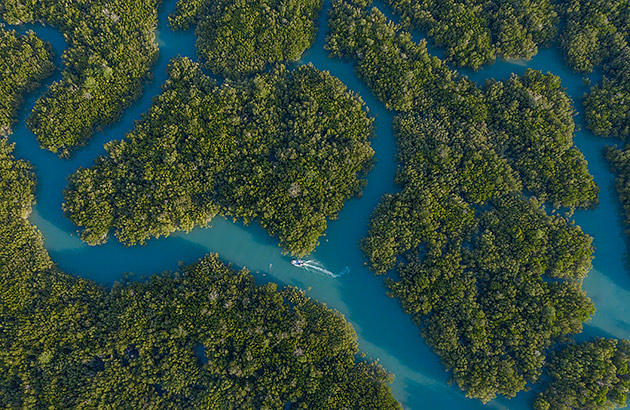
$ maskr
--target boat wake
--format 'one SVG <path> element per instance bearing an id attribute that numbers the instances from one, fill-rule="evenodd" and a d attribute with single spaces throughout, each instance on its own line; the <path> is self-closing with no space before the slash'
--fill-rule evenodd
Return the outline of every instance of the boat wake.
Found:
<path id="1" fill-rule="evenodd" d="M 325 268 L 321 262 L 314 260 L 301 260 L 297 259 L 291 261 L 292 265 L 306 270 L 313 273 L 323 274 L 335 278 L 337 278 L 346 274 L 350 271 L 349 267 L 347 266 L 340 272 L 336 274 Z"/>

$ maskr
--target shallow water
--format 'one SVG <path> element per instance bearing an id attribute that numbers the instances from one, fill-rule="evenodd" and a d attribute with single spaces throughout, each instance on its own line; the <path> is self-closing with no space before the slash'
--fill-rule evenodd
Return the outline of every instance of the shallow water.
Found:
<path id="1" fill-rule="evenodd" d="M 534 396 L 524 392 L 512 400 L 497 399 L 484 406 L 478 401 L 467 399 L 458 388 L 447 384 L 448 376 L 431 350 L 427 347 L 409 316 L 403 313 L 397 301 L 387 297 L 383 278 L 372 275 L 364 266 L 364 259 L 357 245 L 366 232 L 369 216 L 383 194 L 396 191 L 393 181 L 396 165 L 394 161 L 395 145 L 392 129 L 393 113 L 386 111 L 354 74 L 352 64 L 329 58 L 323 47 L 326 28 L 325 11 L 319 16 L 320 27 L 315 44 L 298 63 L 311 63 L 317 68 L 329 71 L 362 97 L 374 116 L 377 136 L 372 142 L 376 155 L 377 164 L 368 176 L 368 183 L 361 198 L 348 201 L 338 219 L 330 222 L 326 235 L 312 256 L 333 272 L 340 272 L 348 265 L 350 272 L 337 279 L 291 266 L 289 257 L 283 255 L 275 240 L 254 224 L 247 226 L 220 218 L 214 219 L 209 228 L 198 228 L 187 234 L 179 232 L 168 238 L 150 240 L 146 246 L 124 247 L 112 238 L 107 244 L 96 247 L 87 246 L 74 233 L 76 229 L 61 211 L 66 178 L 78 168 L 89 166 L 96 157 L 104 153 L 103 143 L 113 139 L 121 139 L 146 110 L 166 79 L 166 66 L 171 58 L 181 54 L 196 59 L 193 32 L 172 32 L 167 25 L 167 16 L 174 8 L 176 0 L 168 0 L 160 11 L 157 38 L 160 48 L 160 57 L 153 70 L 154 79 L 145 86 L 143 97 L 128 110 L 119 122 L 100 133 L 70 160 L 60 159 L 54 154 L 40 149 L 33 134 L 26 129 L 24 121 L 43 89 L 31 94 L 23 107 L 11 140 L 16 142 L 16 157 L 29 160 L 36 168 L 38 181 L 37 203 L 31 218 L 44 235 L 46 246 L 55 261 L 67 272 L 110 285 L 128 272 L 140 277 L 161 271 L 177 269 L 179 260 L 189 264 L 209 252 L 217 252 L 224 261 L 249 268 L 258 281 L 298 286 L 310 296 L 341 312 L 355 326 L 359 339 L 359 347 L 371 358 L 379 358 L 381 363 L 397 376 L 392 388 L 397 399 L 408 409 L 529 409 Z M 576 142 L 587 158 L 590 170 L 600 187 L 600 204 L 598 210 L 576 212 L 573 219 L 593 238 L 596 249 L 594 267 L 584 284 L 598 311 L 578 339 L 582 340 L 594 336 L 630 337 L 630 277 L 625 269 L 626 245 L 619 214 L 620 206 L 614 190 L 614 180 L 602 156 L 603 146 L 617 142 L 594 136 L 583 125 L 581 97 L 587 90 L 581 75 L 573 73 L 564 63 L 558 49 L 543 50 L 530 62 L 499 62 L 476 73 L 465 72 L 480 84 L 488 78 L 504 79 L 513 72 L 519 74 L 529 67 L 560 75 L 580 114 L 575 119 L 583 130 L 576 133 Z M 15 28 L 22 32 L 29 28 L 54 45 L 58 58 L 65 47 L 63 37 L 52 29 L 38 25 Z M 440 49 L 429 47 L 430 52 L 441 57 Z M 391 17 L 388 8 L 378 1 L 378 6 Z M 61 76 L 59 70 L 46 84 Z M 326 0 L 325 10 L 331 6 Z"/>

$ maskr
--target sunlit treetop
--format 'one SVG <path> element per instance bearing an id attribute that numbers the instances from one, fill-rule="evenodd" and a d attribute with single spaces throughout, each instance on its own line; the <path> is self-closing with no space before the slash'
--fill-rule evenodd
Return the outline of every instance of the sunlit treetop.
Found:
<path id="1" fill-rule="evenodd" d="M 141 95 L 143 82 L 149 77 L 151 67 L 157 56 L 158 51 L 154 32 L 157 22 L 158 0 L 70 0 L 61 2 L 56 0 L 8 0 L 0 2 L 0 17 L 10 24 L 20 24 L 40 21 L 51 25 L 63 33 L 68 47 L 63 54 L 64 69 L 61 80 L 56 82 L 40 97 L 27 121 L 27 125 L 36 135 L 41 146 L 65 157 L 78 146 L 86 144 L 97 130 L 118 120 L 122 113 Z"/>
<path id="2" fill-rule="evenodd" d="M 317 27 L 317 16 L 323 4 L 323 0 L 298 0 L 288 1 L 266 0 L 257 1 L 239 0 L 179 0 L 175 11 L 170 17 L 171 26 L 176 29 L 185 29 L 196 24 L 197 52 L 205 66 L 215 74 L 230 77 L 238 77 L 261 71 L 271 63 L 280 62 L 288 63 L 298 60 L 314 40 Z"/>
<path id="3" fill-rule="evenodd" d="M 268 233 L 279 238 L 282 247 L 295 255 L 305 255 L 314 249 L 325 230 L 328 218 L 335 218 L 346 200 L 360 193 L 374 153 L 368 141 L 373 132 L 372 122 L 361 99 L 352 93 L 336 78 L 309 65 L 290 70 L 280 67 L 249 79 L 227 81 L 220 87 L 202 72 L 198 64 L 185 58 L 173 60 L 169 67 L 169 79 L 147 114 L 123 140 L 106 144 L 108 155 L 97 158 L 93 167 L 82 169 L 70 177 L 64 208 L 69 216 L 82 229 L 82 238 L 92 245 L 107 241 L 109 231 L 113 228 L 118 239 L 128 245 L 141 244 L 151 237 L 168 235 L 178 229 L 188 231 L 197 226 L 205 226 L 217 214 L 259 223 Z"/>
<path id="4" fill-rule="evenodd" d="M 515 59 L 528 59 L 536 54 L 539 46 L 548 46 L 555 36 L 558 19 L 553 3 L 548 0 L 519 0 L 515 1 L 493 0 L 457 0 L 447 1 L 425 0 L 387 0 L 397 14 L 413 26 L 423 30 L 436 45 L 445 47 L 446 61 L 455 65 L 477 69 L 484 65 L 493 63 L 496 58 Z"/>
<path id="5" fill-rule="evenodd" d="M 15 31 L 7 30 L 0 25 L 0 136 L 10 133 L 11 127 L 15 120 L 16 115 L 25 94 L 39 87 L 42 80 L 51 74 L 54 69 L 52 61 L 52 49 L 49 43 L 45 43 L 30 31 L 24 36 L 18 35 Z"/>

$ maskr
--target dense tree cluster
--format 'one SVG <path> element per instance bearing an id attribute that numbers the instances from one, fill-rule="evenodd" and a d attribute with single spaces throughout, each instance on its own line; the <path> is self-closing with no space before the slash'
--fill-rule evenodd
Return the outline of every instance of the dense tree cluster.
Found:
<path id="1" fill-rule="evenodd" d="M 104 242 L 111 228 L 115 228 L 118 239 L 127 244 L 141 243 L 153 236 L 167 235 L 177 229 L 189 230 L 198 225 L 205 225 L 218 213 L 248 222 L 255 220 L 272 235 L 279 237 L 282 246 L 293 254 L 303 255 L 313 250 L 326 227 L 327 218 L 334 218 L 347 199 L 359 194 L 365 182 L 363 175 L 370 166 L 373 153 L 368 140 L 373 133 L 372 122 L 360 98 L 354 95 L 337 79 L 310 66 L 301 66 L 290 72 L 282 67 L 250 79 L 230 81 L 219 87 L 200 71 L 199 65 L 187 59 L 176 59 L 170 64 L 168 81 L 146 116 L 124 140 L 111 142 L 106 146 L 109 156 L 97 158 L 93 167 L 80 170 L 72 176 L 66 194 L 65 211 L 78 226 L 84 227 L 82 236 L 90 245 Z"/>
<path id="2" fill-rule="evenodd" d="M 203 62 L 213 73 L 224 76 L 237 77 L 261 71 L 271 63 L 297 61 L 315 38 L 317 26 L 317 16 L 323 4 L 323 0 L 296 0 L 288 1 L 266 0 L 259 1 L 237 0 L 178 0 L 175 12 L 170 18 L 171 27 L 181 30 L 196 24 L 197 51 Z"/>
<path id="3" fill-rule="evenodd" d="M 548 365 L 548 372 L 551 380 L 548 387 L 544 392 L 539 394 L 534 406 L 535 410 L 604 410 L 625 407 L 627 395 L 630 391 L 630 344 L 627 340 L 599 339 L 594 341 L 571 345 L 553 354 Z"/>
<path id="4" fill-rule="evenodd" d="M 575 207 L 585 208 L 597 203 L 598 189 L 588 171 L 586 161 L 583 155 L 574 145 L 573 138 L 575 128 L 573 104 L 562 87 L 560 77 L 550 74 L 544 75 L 538 71 L 528 70 L 520 77 L 513 75 L 507 80 L 503 82 L 492 81 L 486 84 L 485 93 L 489 116 L 488 120 L 489 126 L 495 132 L 491 137 L 495 150 L 508 158 L 508 162 L 518 173 L 523 183 L 523 188 L 534 194 L 540 199 L 551 202 L 556 206 Z"/>
<path id="5" fill-rule="evenodd" d="M 437 58 L 428 54 L 425 41 L 418 43 L 411 41 L 411 35 L 392 23 L 376 7 L 369 12 L 340 0 L 333 4 L 329 14 L 326 48 L 330 50 L 332 56 L 357 61 L 356 73 L 385 104 L 388 109 L 397 111 L 426 110 L 442 107 L 448 111 L 471 120 L 485 119 L 487 111 L 483 103 L 482 95 L 473 82 L 451 70 Z"/>
<path id="6" fill-rule="evenodd" d="M 573 144 L 574 111 L 558 77 L 530 70 L 522 76 L 513 76 L 504 82 L 488 81 L 483 88 L 449 70 L 439 59 L 428 55 L 425 44 L 411 42 L 410 35 L 391 23 L 376 9 L 368 11 L 339 0 L 331 9 L 327 46 L 334 56 L 356 60 L 358 74 L 390 109 L 397 111 L 394 125 L 397 138 L 399 167 L 396 180 L 402 192 L 384 197 L 372 216 L 369 233 L 362 245 L 373 269 L 380 274 L 396 267 L 398 277 L 387 281 L 393 293 L 422 328 L 425 337 L 467 395 L 487 402 L 498 394 L 511 397 L 539 378 L 549 345 L 562 336 L 581 331 L 582 324 L 595 310 L 580 286 L 590 267 L 592 256 L 591 239 L 564 217 L 547 215 L 542 202 L 573 208 L 594 206 L 599 191 L 586 167 L 586 160 Z"/>
<path id="7" fill-rule="evenodd" d="M 581 323 L 589 318 L 595 309 L 578 284 L 590 268 L 592 254 L 591 239 L 561 216 L 547 216 L 538 202 L 515 195 L 520 181 L 507 162 L 488 147 L 481 132 L 473 127 L 458 128 L 434 117 L 423 119 L 413 115 L 399 117 L 397 127 L 401 167 L 396 181 L 403 186 L 402 192 L 384 197 L 372 217 L 369 234 L 362 245 L 373 269 L 381 273 L 394 267 L 397 259 L 403 257 L 397 268 L 397 279 L 388 281 L 392 294 L 400 299 L 404 308 L 422 328 L 428 343 L 438 353 L 460 387 L 470 396 L 486 401 L 498 395 L 513 396 L 530 382 L 538 380 L 548 346 L 556 337 L 581 331 Z M 548 278 L 558 279 L 548 284 Z"/>
<path id="8" fill-rule="evenodd" d="M 568 63 L 577 71 L 587 73 L 599 66 L 612 60 L 621 49 L 627 45 L 627 40 L 630 33 L 630 3 L 626 0 L 562 0 L 561 9 L 567 20 L 566 25 L 560 36 L 562 48 Z"/>
<path id="9" fill-rule="evenodd" d="M 496 58 L 517 59 L 528 59 L 536 54 L 538 45 L 547 46 L 555 36 L 558 17 L 551 0 L 520 0 L 514 1 L 492 0 L 451 0 L 447 1 L 425 0 L 385 0 L 396 12 L 415 27 L 424 31 L 438 45 L 446 48 L 446 60 L 456 65 L 479 69 L 482 65 L 494 62 Z"/>
<path id="10" fill-rule="evenodd" d="M 567 19 L 566 26 L 561 35 L 561 44 L 568 63 L 577 71 L 587 73 L 600 66 L 604 74 L 604 80 L 592 88 L 585 101 L 585 115 L 588 126 L 598 135 L 607 136 L 611 135 L 626 138 L 630 135 L 630 0 L 563 0 L 562 9 Z"/>
<path id="11" fill-rule="evenodd" d="M 7 30 L 0 25 L 0 137 L 9 133 L 19 107 L 23 101 L 23 95 L 39 87 L 42 80 L 49 76 L 54 70 L 54 65 L 52 61 L 52 49 L 49 43 L 45 43 L 31 31 L 23 36 L 19 35 L 14 31 Z"/>
<path id="12" fill-rule="evenodd" d="M 627 145 L 624 149 L 619 149 L 615 147 L 607 147 L 605 151 L 606 158 L 613 172 L 616 176 L 616 187 L 623 210 L 624 220 L 627 227 L 626 233 L 630 235 L 630 149 Z"/>
<path id="13" fill-rule="evenodd" d="M 258 286 L 245 270 L 235 271 L 211 255 L 173 274 L 154 276 L 146 283 L 118 284 L 108 290 L 88 281 L 65 274 L 54 265 L 42 245 L 41 234 L 26 220 L 33 199 L 34 177 L 28 164 L 14 159 L 10 145 L 0 139 L 0 408 L 58 409 L 101 408 L 132 409 L 280 409 L 400 409 L 389 388 L 390 375 L 376 363 L 354 361 L 358 350 L 355 332 L 340 314 L 308 298 L 296 288 L 279 289 L 273 284 Z"/>
<path id="14" fill-rule="evenodd" d="M 592 87 L 584 102 L 586 123 L 595 134 L 606 136 L 614 136 L 626 140 L 630 135 L 630 1 L 626 0 L 615 1 L 607 0 L 564 0 L 562 9 L 567 19 L 566 26 L 561 35 L 561 43 L 567 62 L 577 71 L 587 73 L 598 67 L 602 70 L 604 76 L 601 82 Z M 610 146 L 606 151 L 606 157 L 616 175 L 616 186 L 622 206 L 626 225 L 630 224 L 630 159 L 628 147 L 622 150 Z"/>
<path id="15" fill-rule="evenodd" d="M 2 0 L 0 4 L 0 16 L 11 25 L 41 21 L 50 24 L 62 32 L 69 47 L 62 56 L 65 64 L 62 80 L 54 83 L 38 101 L 27 122 L 43 147 L 61 155 L 68 155 L 71 149 L 86 142 L 96 130 L 117 120 L 123 112 L 141 94 L 143 81 L 149 76 L 151 67 L 157 56 L 157 45 L 154 39 L 154 32 L 157 22 L 158 0 L 99 0 L 95 1 L 71 0 L 62 2 L 55 0 Z"/>
<path id="16" fill-rule="evenodd" d="M 562 88 L 559 77 L 530 70 L 520 77 L 514 75 L 504 82 L 489 81 L 482 90 L 466 77 L 451 70 L 437 58 L 428 54 L 425 42 L 414 43 L 408 33 L 392 23 L 377 9 L 367 11 L 338 0 L 331 9 L 327 47 L 333 56 L 355 60 L 357 73 L 389 109 L 400 112 L 413 112 L 421 115 L 434 114 L 451 123 L 479 124 L 477 128 L 498 155 L 505 157 L 523 181 L 524 188 L 542 199 L 564 207 L 587 207 L 597 203 L 597 188 L 586 167 L 586 161 L 573 142 L 574 123 L 573 119 L 574 111 L 571 101 Z"/>

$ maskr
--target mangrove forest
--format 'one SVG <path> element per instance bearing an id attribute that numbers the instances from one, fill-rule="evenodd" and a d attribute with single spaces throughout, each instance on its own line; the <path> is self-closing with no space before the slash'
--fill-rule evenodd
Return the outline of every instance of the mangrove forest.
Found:
<path id="1" fill-rule="evenodd" d="M 196 26 L 197 44 L 197 52 L 205 66 L 215 74 L 230 77 L 240 77 L 261 71 L 271 64 L 280 62 L 287 63 L 297 61 L 314 40 L 317 27 L 316 20 L 323 4 L 323 0 L 300 0 L 286 1 L 264 0 L 257 1 L 239 0 L 178 0 L 175 12 L 171 15 L 169 20 L 172 27 L 176 29 L 187 29 L 192 26 Z"/>
<path id="2" fill-rule="evenodd" d="M 392 410 L 401 408 L 390 392 L 391 375 L 375 362 L 355 361 L 358 349 L 355 331 L 340 314 L 306 297 L 303 292 L 293 287 L 279 288 L 276 284 L 256 285 L 247 270 L 235 270 L 211 254 L 177 272 L 154 275 L 147 282 L 117 283 L 110 289 L 64 273 L 55 265 L 44 248 L 42 236 L 27 219 L 34 199 L 35 178 L 30 165 L 13 157 L 11 144 L 0 138 L 0 335 L 0 404 L 1 408 L 66 409 L 100 408 L 143 409 L 330 409 L 355 408 Z"/>
<path id="3" fill-rule="evenodd" d="M 169 79 L 149 111 L 125 139 L 107 143 L 108 156 L 99 157 L 92 167 L 82 169 L 72 175 L 65 196 L 64 210 L 77 226 L 82 226 L 81 237 L 90 244 L 104 243 L 113 227 L 119 241 L 129 245 L 145 242 L 148 238 L 167 235 L 178 229 L 189 231 L 196 226 L 205 226 L 218 214 L 248 222 L 257 221 L 270 235 L 279 237 L 281 246 L 294 255 L 306 255 L 314 249 L 326 228 L 327 219 L 335 217 L 347 199 L 359 195 L 374 152 L 368 142 L 373 133 L 372 122 L 361 99 L 352 93 L 337 79 L 310 66 L 301 66 L 291 71 L 281 66 L 268 73 L 242 80 L 227 81 L 220 87 L 202 72 L 198 64 L 184 58 L 174 60 L 169 67 Z"/>
<path id="4" fill-rule="evenodd" d="M 479 406 L 495 399 L 501 408 L 518 395 L 519 404 L 538 410 L 605 410 L 625 407 L 630 389 L 630 347 L 626 303 L 628 283 L 600 267 L 615 261 L 594 254 L 623 242 L 616 236 L 605 243 L 586 214 L 617 206 L 630 236 L 630 41 L 630 0 L 332 0 L 0 0 L 0 361 L 0 409 L 402 410 L 423 404 L 426 408 Z M 113 260 L 148 249 L 186 260 L 168 265 L 162 259 L 134 258 L 149 275 L 122 274 L 127 262 L 103 264 L 114 279 L 90 280 L 95 251 Z M 557 60 L 571 68 L 563 75 L 514 65 L 549 56 L 540 48 L 558 46 Z M 161 87 L 141 116 L 122 115 L 138 100 L 155 72 Z M 38 29 L 47 24 L 64 36 L 65 50 L 55 50 Z M 263 234 L 242 226 L 205 236 L 219 218 L 262 228 Z M 109 142 L 72 155 L 101 131 Z M 605 183 L 606 163 L 614 175 L 619 202 Z M 160 49 L 177 30 L 182 43 Z M 596 162 L 587 135 L 600 142 Z M 495 62 L 503 68 L 486 75 L 482 70 Z M 81 270 L 63 263 L 70 260 L 83 260 Z M 122 119 L 122 131 L 105 129 Z M 32 100 L 27 94 L 39 89 L 42 95 Z M 44 83 L 59 68 L 59 76 Z"/>

